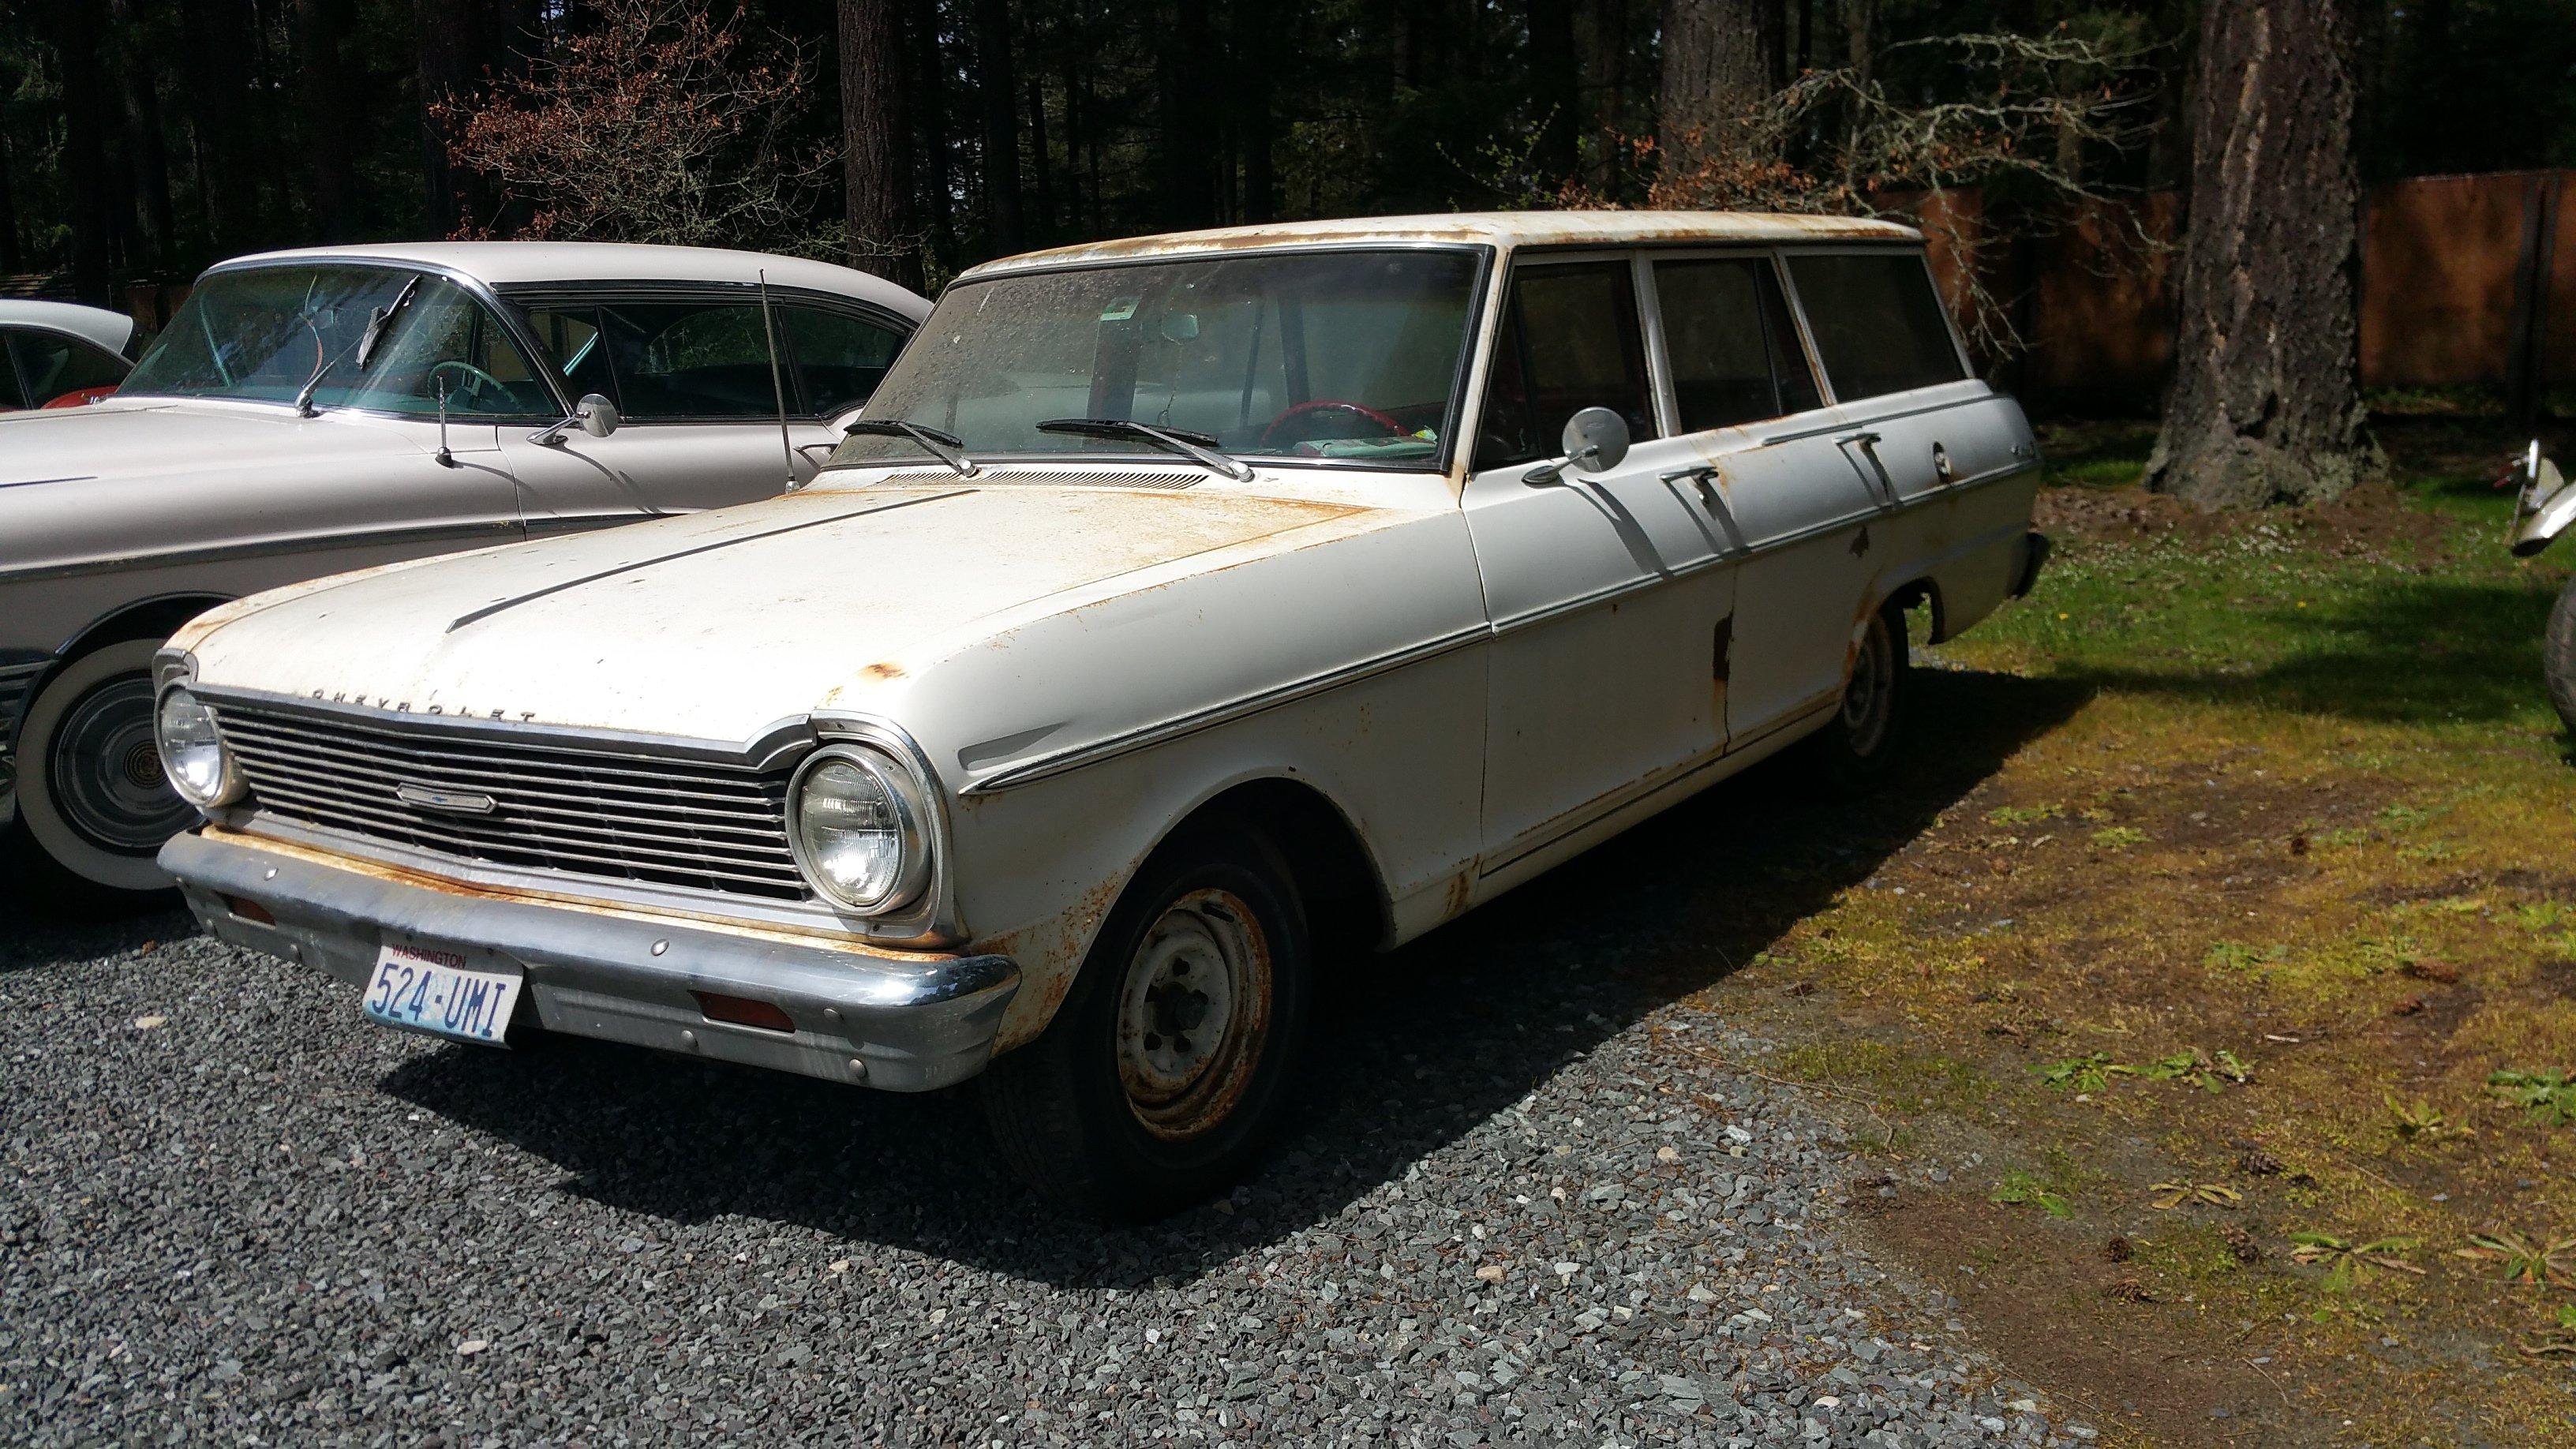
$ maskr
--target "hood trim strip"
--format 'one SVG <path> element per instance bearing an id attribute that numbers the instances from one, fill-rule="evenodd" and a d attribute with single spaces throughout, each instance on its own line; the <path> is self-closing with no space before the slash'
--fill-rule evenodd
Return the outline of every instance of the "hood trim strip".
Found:
<path id="1" fill-rule="evenodd" d="M 962 488 L 844 512 L 773 529 L 738 535 L 632 562 L 500 600 L 469 612 L 452 621 L 444 632 L 451 633 L 518 606 L 606 579 L 744 543 L 890 511 L 967 495 L 979 490 Z"/>

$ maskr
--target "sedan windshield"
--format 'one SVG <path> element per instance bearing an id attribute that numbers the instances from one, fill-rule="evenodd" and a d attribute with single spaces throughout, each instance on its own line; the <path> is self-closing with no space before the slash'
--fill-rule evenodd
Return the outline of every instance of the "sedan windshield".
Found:
<path id="1" fill-rule="evenodd" d="M 439 276 L 391 267 L 334 264 L 251 268 L 206 276 L 120 388 L 125 395 L 209 397 L 294 402 L 311 383 L 313 405 L 432 415 L 442 406 L 455 416 L 545 418 L 560 410 L 498 318 L 465 289 Z M 368 343 L 369 326 L 381 313 L 384 320 Z"/>
<path id="2" fill-rule="evenodd" d="M 1384 468 L 1436 468 L 1452 427 L 1479 259 L 1470 251 L 1319 251 L 1078 268 L 966 282 L 950 288 L 865 408 L 868 419 L 909 423 L 957 439 L 961 451 L 978 462 L 1015 455 L 1111 454 L 1174 457 L 1173 449 L 1123 422 L 1209 440 L 1227 455 L 1342 461 Z M 831 457 L 833 467 L 928 459 L 918 442 L 890 429 L 848 437 Z M 1041 425 L 1086 420 L 1082 429 Z"/>

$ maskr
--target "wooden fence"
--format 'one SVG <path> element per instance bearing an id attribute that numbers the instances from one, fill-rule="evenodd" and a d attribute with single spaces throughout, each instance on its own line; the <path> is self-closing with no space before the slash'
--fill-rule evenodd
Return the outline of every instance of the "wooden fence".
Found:
<path id="1" fill-rule="evenodd" d="M 2555 170 L 2409 178 L 2372 187 L 2365 195 L 2360 286 L 2360 363 L 2364 386 L 2394 388 L 2497 387 L 2514 407 L 2554 386 L 2576 386 L 2576 206 L 2561 205 L 2572 172 Z M 1962 304 L 1961 265 L 1978 267 L 2028 350 L 2003 368 L 2013 387 L 2036 402 L 2083 407 L 2151 405 L 2161 392 L 2173 355 L 2173 271 L 2182 212 L 2173 193 L 2150 194 L 2119 213 L 2105 210 L 2050 235 L 2014 241 L 1981 226 L 1981 197 L 1961 192 L 1948 198 L 1952 229 L 1968 241 L 1966 259 L 1936 244 L 1935 266 L 1955 304 Z M 2141 247 L 2127 239 L 2140 234 L 2159 244 Z"/>

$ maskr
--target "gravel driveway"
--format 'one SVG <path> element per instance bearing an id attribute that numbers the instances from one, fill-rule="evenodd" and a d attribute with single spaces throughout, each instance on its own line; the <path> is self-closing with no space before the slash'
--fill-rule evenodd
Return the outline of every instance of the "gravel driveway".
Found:
<path id="1" fill-rule="evenodd" d="M 1107 1232 L 1054 1219 L 989 1162 L 971 1094 L 894 1098 L 579 1042 L 505 1054 L 367 1027 L 347 989 L 203 938 L 179 915 L 90 929 L 0 923 L 0 1436 L 13 1441 L 457 1442 L 736 1440 L 1012 1444 L 1209 1438 L 1272 1443 L 2076 1443 L 2092 1431 L 2051 1425 L 1965 1341 L 1943 1298 L 1883 1274 L 1835 1229 L 1855 1167 L 1806 1097 L 1673 1046 L 1742 1064 L 1761 1049 L 1679 999 L 1717 974 L 1673 974 L 1671 945 L 1568 923 L 1531 889 L 1338 987 L 1299 1121 L 1269 1168 L 1226 1201 L 1145 1230 Z M 1624 886 L 1662 854 L 1643 831 L 1569 884 L 1612 918 L 1689 884 Z"/>

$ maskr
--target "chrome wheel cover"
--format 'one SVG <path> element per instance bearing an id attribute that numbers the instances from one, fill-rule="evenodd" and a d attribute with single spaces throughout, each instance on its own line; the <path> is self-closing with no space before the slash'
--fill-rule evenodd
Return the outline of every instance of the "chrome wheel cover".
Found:
<path id="1" fill-rule="evenodd" d="M 150 678 L 130 675 L 111 679 L 78 698 L 64 715 L 52 737 L 46 768 L 51 796 L 65 823 L 103 849 L 148 856 L 195 820 L 196 812 L 173 790 L 162 770 L 154 741 L 154 691 Z"/>
<path id="2" fill-rule="evenodd" d="M 1261 1056 L 1269 1023 L 1273 976 L 1268 944 L 1257 918 L 1241 898 L 1220 889 L 1201 889 L 1174 899 L 1143 934 L 1122 978 L 1116 1033 L 1116 1066 L 1128 1104 L 1139 1123 L 1156 1136 L 1177 1141 L 1221 1124 L 1239 1100 Z"/>

